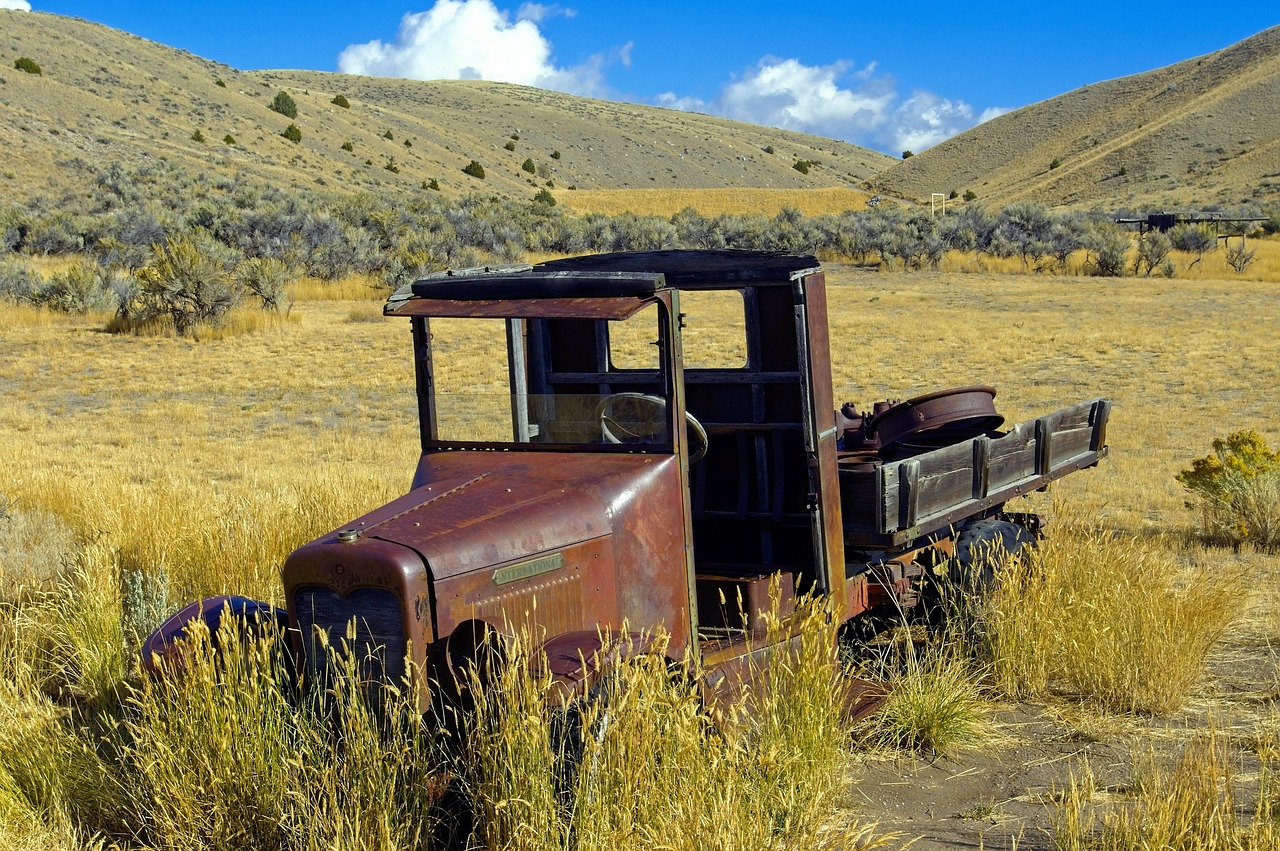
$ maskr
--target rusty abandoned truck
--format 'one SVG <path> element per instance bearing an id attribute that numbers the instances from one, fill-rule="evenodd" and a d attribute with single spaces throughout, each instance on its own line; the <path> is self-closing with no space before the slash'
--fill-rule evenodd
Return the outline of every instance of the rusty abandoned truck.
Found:
<path id="1" fill-rule="evenodd" d="M 962 387 L 860 412 L 833 403 L 825 276 L 815 257 L 765 252 L 698 250 L 603 254 L 512 268 L 456 271 L 427 277 L 392 294 L 383 313 L 409 319 L 422 449 L 409 493 L 294 551 L 282 569 L 288 623 L 302 676 L 323 673 L 332 644 L 313 638 L 320 629 L 342 637 L 354 623 L 355 647 L 371 680 L 426 676 L 436 689 L 456 682 L 493 636 L 528 626 L 544 640 L 552 672 L 575 688 L 588 684 L 581 662 L 597 647 L 599 630 L 665 629 L 672 659 L 698 659 L 708 700 L 737 683 L 751 653 L 763 652 L 757 615 L 771 581 L 779 581 L 782 608 L 805 592 L 827 595 L 841 623 L 915 603 L 925 574 L 998 539 L 1011 549 L 1037 534 L 1038 517 L 1005 511 L 1005 503 L 1104 457 L 1109 400 L 1087 400 L 1004 430 L 989 387 Z M 216 618 L 227 597 L 191 605 L 152 637 L 145 652 L 162 654 L 192 617 Z M 266 606 L 238 600 L 238 614 Z"/>

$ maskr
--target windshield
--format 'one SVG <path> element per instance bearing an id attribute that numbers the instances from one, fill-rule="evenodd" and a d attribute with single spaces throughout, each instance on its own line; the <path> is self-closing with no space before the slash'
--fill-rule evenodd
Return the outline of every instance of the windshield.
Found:
<path id="1" fill-rule="evenodd" d="M 603 451 L 671 451 L 670 396 L 663 355 L 665 341 L 656 304 L 622 320 L 555 318 L 538 319 L 432 318 L 429 322 L 432 372 L 430 410 L 433 422 L 428 443 L 440 447 L 468 447 L 538 449 L 589 447 Z"/>

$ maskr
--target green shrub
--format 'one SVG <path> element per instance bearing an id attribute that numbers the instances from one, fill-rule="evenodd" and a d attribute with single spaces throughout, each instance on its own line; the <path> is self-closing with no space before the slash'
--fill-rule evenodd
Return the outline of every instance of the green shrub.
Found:
<path id="1" fill-rule="evenodd" d="M 191 140 L 197 143 L 203 144 L 206 140 L 202 133 L 199 129 L 196 129 L 191 136 Z"/>
<path id="2" fill-rule="evenodd" d="M 289 140 L 295 143 L 300 143 L 302 136 L 300 128 L 295 124 L 290 124 L 280 135 Z"/>
<path id="3" fill-rule="evenodd" d="M 910 150 L 903 150 L 901 157 L 904 160 L 908 159 L 914 156 L 914 153 Z"/>
<path id="4" fill-rule="evenodd" d="M 279 91 L 268 108 L 276 112 L 292 119 L 298 117 L 298 109 L 296 103 L 290 95 L 284 91 Z"/>
<path id="5" fill-rule="evenodd" d="M 224 144 L 232 146 L 236 145 L 236 139 L 230 134 L 226 134 L 223 139 Z"/>
<path id="6" fill-rule="evenodd" d="M 512 133 L 509 138 L 514 141 L 519 141 L 520 137 L 518 133 Z"/>
<path id="7" fill-rule="evenodd" d="M 555 206 L 557 202 L 553 194 L 547 188 L 542 188 L 533 198 L 533 203 L 551 207 Z"/>
<path id="8" fill-rule="evenodd" d="M 557 160 L 561 159 L 561 154 L 559 150 L 553 150 L 550 154 L 550 158 Z"/>
<path id="9" fill-rule="evenodd" d="M 510 151 L 515 151 L 515 144 L 513 141 L 509 141 L 503 146 L 505 150 Z"/>
<path id="10" fill-rule="evenodd" d="M 349 141 L 342 143 L 341 149 L 348 152 L 353 152 L 354 148 L 353 143 Z"/>
<path id="11" fill-rule="evenodd" d="M 1247 542 L 1262 548 L 1274 550 L 1280 547 L 1280 452 L 1273 452 L 1258 432 L 1251 430 L 1232 432 L 1227 438 L 1213 440 L 1213 455 L 1195 460 L 1190 468 L 1180 472 L 1175 479 L 1196 498 L 1188 506 L 1201 510 L 1205 536 L 1210 540 L 1235 546 Z"/>
<path id="12" fill-rule="evenodd" d="M 801 173 L 806 175 L 810 172 L 811 165 L 810 161 L 798 160 L 793 164 L 792 168 Z"/>
<path id="13" fill-rule="evenodd" d="M 522 170 L 531 174 L 536 173 L 536 167 L 531 158 L 527 158 L 521 165 Z"/>
<path id="14" fill-rule="evenodd" d="M 436 178 L 432 178 L 429 180 L 423 182 L 422 187 L 424 189 L 435 191 L 440 191 L 440 186 Z"/>
<path id="15" fill-rule="evenodd" d="M 771 155 L 775 153 L 775 149 L 772 145 L 768 145 L 763 148 L 764 152 Z"/>
<path id="16" fill-rule="evenodd" d="M 966 190 L 962 197 L 964 201 L 971 202 L 977 199 L 977 194 L 972 190 Z"/>
<path id="17" fill-rule="evenodd" d="M 1192 267 L 1203 260 L 1204 254 L 1215 250 L 1217 246 L 1217 234 L 1206 224 L 1179 223 L 1169 231 L 1169 238 L 1173 248 L 1181 251 L 1197 254 L 1197 259 L 1191 263 Z"/>
<path id="18" fill-rule="evenodd" d="M 215 80 L 215 85 L 219 87 L 226 88 L 226 83 L 220 78 Z"/>
<path id="19" fill-rule="evenodd" d="M 337 94 L 331 101 L 331 103 L 345 109 L 350 109 L 350 104 L 347 98 L 341 94 Z"/>
<path id="20" fill-rule="evenodd" d="M 472 160 L 467 166 L 462 169 L 463 173 L 479 179 L 485 179 L 486 174 L 484 168 L 478 161 Z"/>
<path id="21" fill-rule="evenodd" d="M 1055 157 L 1049 165 L 1049 170 L 1054 170 L 1058 168 L 1061 164 L 1061 159 Z"/>
<path id="22" fill-rule="evenodd" d="M 394 140 L 394 136 L 391 130 L 387 129 L 383 135 L 383 138 L 390 140 Z"/>
<path id="23" fill-rule="evenodd" d="M 1127 167 L 1123 166 L 1118 170 L 1118 175 L 1122 177 L 1126 176 L 1128 172 Z"/>
<path id="24" fill-rule="evenodd" d="M 383 167 L 386 170 L 393 173 L 400 173 L 400 168 L 393 157 L 389 157 Z"/>
<path id="25" fill-rule="evenodd" d="M 409 139 L 405 139 L 403 143 L 403 144 L 405 148 L 410 148 L 412 147 L 412 143 Z"/>
<path id="26" fill-rule="evenodd" d="M 17 59 L 14 64 L 15 69 L 31 74 L 42 76 L 42 68 L 33 60 L 25 56 Z"/>

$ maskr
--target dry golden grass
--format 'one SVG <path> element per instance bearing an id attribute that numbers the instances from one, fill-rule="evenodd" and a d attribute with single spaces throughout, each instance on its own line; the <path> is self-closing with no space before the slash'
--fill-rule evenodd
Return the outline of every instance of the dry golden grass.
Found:
<path id="1" fill-rule="evenodd" d="M 288 297 L 295 302 L 330 301 L 374 301 L 380 304 L 385 301 L 389 293 L 389 289 L 379 277 L 372 275 L 353 275 L 337 281 L 327 281 L 307 276 L 292 281 L 287 288 Z"/>
<path id="2" fill-rule="evenodd" d="M 705 216 L 762 214 L 771 217 L 785 208 L 797 209 L 807 216 L 840 213 L 851 210 L 865 210 L 870 193 L 844 188 L 792 189 L 725 188 L 721 189 L 648 189 L 620 191 L 616 190 L 556 190 L 554 194 L 559 204 L 579 215 L 593 214 L 614 215 L 621 213 L 667 217 L 691 207 Z"/>

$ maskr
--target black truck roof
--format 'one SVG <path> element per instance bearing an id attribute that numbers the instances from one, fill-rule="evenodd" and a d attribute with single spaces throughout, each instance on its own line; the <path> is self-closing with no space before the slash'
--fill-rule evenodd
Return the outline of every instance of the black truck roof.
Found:
<path id="1" fill-rule="evenodd" d="M 667 250 L 646 252 L 621 252 L 580 256 L 527 265 L 454 270 L 433 274 L 395 292 L 389 303 L 400 303 L 413 298 L 464 300 L 490 300 L 544 298 L 575 298 L 647 295 L 662 287 L 680 289 L 715 289 L 757 285 L 781 285 L 820 268 L 816 257 L 768 251 L 726 250 Z"/>

